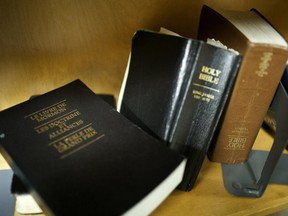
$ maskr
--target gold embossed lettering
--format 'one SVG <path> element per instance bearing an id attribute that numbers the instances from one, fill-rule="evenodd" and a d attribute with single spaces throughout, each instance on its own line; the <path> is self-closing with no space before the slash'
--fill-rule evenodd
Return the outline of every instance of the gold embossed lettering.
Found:
<path id="1" fill-rule="evenodd" d="M 217 69 L 205 66 L 202 66 L 201 72 L 199 74 L 199 78 L 198 76 L 199 80 L 201 80 L 206 81 L 214 84 L 218 84 L 219 82 L 219 75 L 220 75 L 222 71 L 221 70 L 217 70 Z"/>
<path id="2" fill-rule="evenodd" d="M 258 69 L 255 73 L 260 77 L 264 77 L 264 76 L 268 75 L 268 73 L 267 69 L 269 68 L 271 60 L 272 60 L 273 53 L 271 52 L 264 52 L 261 58 L 261 61 L 258 67 Z"/>

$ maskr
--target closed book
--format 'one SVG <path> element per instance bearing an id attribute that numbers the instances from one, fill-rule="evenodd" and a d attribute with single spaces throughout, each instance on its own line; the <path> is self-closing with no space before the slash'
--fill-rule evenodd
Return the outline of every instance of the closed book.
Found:
<path id="1" fill-rule="evenodd" d="M 38 214 L 42 213 L 42 210 L 34 199 L 29 192 L 26 187 L 22 182 L 20 178 L 17 175 L 13 174 L 13 176 L 11 184 L 11 191 L 12 195 L 14 195 L 16 200 L 15 207 L 15 211 L 19 213 L 20 214 Z M 113 107 L 115 108 L 116 104 L 114 96 L 109 94 L 96 94 L 102 99 Z M 36 97 L 40 95 L 34 95 L 29 98 L 32 99 Z"/>
<path id="2" fill-rule="evenodd" d="M 159 139 L 164 140 L 171 149 L 187 158 L 187 163 L 183 180 L 177 189 L 188 191 L 193 187 L 198 175 L 212 137 L 224 108 L 237 73 L 238 68 L 241 61 L 241 56 L 227 50 L 210 45 L 202 41 L 144 30 L 138 30 L 133 38 L 130 58 L 120 94 L 118 108 L 122 114 L 148 132 Z"/>
<path id="3" fill-rule="evenodd" d="M 15 206 L 15 211 L 19 213 L 20 214 L 38 214 L 42 213 L 42 209 L 40 208 L 38 204 L 31 195 L 24 184 L 22 182 L 20 178 L 14 174 L 13 175 L 11 186 L 11 192 L 15 197 L 16 201 Z M 113 95 L 105 94 L 96 94 L 100 97 L 106 102 L 115 108 L 116 106 L 115 99 Z M 32 99 L 40 95 L 35 95 L 30 98 L 31 99 Z"/>
<path id="4" fill-rule="evenodd" d="M 203 6 L 201 14 L 198 34 L 198 38 L 204 40 L 211 38 L 218 40 L 228 47 L 236 50 L 243 55 L 243 60 L 228 104 L 221 122 L 221 126 L 217 132 L 208 154 L 210 160 L 223 163 L 232 164 L 245 162 L 247 159 L 271 102 L 275 93 L 285 67 L 288 55 L 287 43 L 284 39 L 259 13 L 254 10 L 248 11 L 230 11 L 218 9 L 214 9 L 207 6 Z"/>
<path id="5" fill-rule="evenodd" d="M 157 140 L 129 121 L 108 104 L 95 94 L 78 79 L 64 86 L 0 112 L 0 147 L 1 153 L 10 165 L 15 173 L 19 177 L 35 200 L 46 215 L 145 215 L 153 211 L 170 192 L 178 185 L 182 178 L 186 161 Z"/>
<path id="6" fill-rule="evenodd" d="M 22 182 L 20 178 L 14 174 L 13 175 L 13 176 L 11 184 L 11 192 L 15 197 L 16 201 L 15 206 L 15 211 L 19 213 L 20 214 L 38 214 L 42 213 L 42 209 L 40 208 L 38 204 L 31 195 L 24 184 Z M 114 96 L 109 94 L 97 94 L 97 95 L 114 108 L 116 108 L 116 104 Z M 34 95 L 29 98 L 32 99 L 36 97 L 40 95 Z"/>

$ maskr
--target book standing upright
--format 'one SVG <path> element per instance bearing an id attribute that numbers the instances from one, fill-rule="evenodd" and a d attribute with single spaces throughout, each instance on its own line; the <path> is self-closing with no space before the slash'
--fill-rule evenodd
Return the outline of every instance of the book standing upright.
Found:
<path id="1" fill-rule="evenodd" d="M 151 134 L 160 139 L 166 141 L 168 146 L 176 152 L 187 157 L 187 163 L 183 179 L 178 188 L 185 191 L 191 190 L 194 185 L 206 154 L 211 140 L 235 79 L 241 60 L 241 56 L 225 49 L 219 48 L 201 41 L 170 35 L 150 31 L 140 30 L 135 35 L 132 41 L 131 57 L 122 87 L 123 96 L 119 100 L 119 108 L 121 113 L 129 119 Z"/>
<path id="2" fill-rule="evenodd" d="M 233 11 L 215 10 L 207 6 L 203 6 L 201 14 L 198 34 L 198 38 L 203 40 L 212 39 L 218 40 L 230 48 L 235 49 L 243 55 L 243 59 L 235 84 L 231 97 L 222 119 L 220 125 L 209 151 L 209 158 L 213 161 L 231 164 L 236 163 L 241 163 L 246 161 L 276 90 L 285 67 L 288 55 L 287 43 L 281 35 L 261 16 L 255 11 Z"/>

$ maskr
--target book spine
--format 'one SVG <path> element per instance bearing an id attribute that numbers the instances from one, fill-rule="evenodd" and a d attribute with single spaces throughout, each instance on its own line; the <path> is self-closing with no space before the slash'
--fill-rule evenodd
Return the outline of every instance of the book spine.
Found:
<path id="1" fill-rule="evenodd" d="M 119 105 L 121 114 L 139 126 L 151 135 L 169 143 L 171 137 L 170 135 L 173 130 L 178 117 L 177 116 L 179 104 L 182 100 L 183 96 L 183 91 L 189 76 L 191 62 L 196 57 L 199 45 L 199 42 L 179 37 L 161 34 L 153 32 L 139 30 L 135 35 L 133 39 L 131 51 L 131 59 L 129 63 L 127 75 L 127 80 L 124 84 L 123 88 L 123 98 L 121 104 Z"/>
<path id="2" fill-rule="evenodd" d="M 279 83 L 287 58 L 286 50 L 282 50 L 271 46 L 259 46 L 256 45 L 248 47 L 243 60 L 235 85 L 234 89 L 219 131 L 213 142 L 213 146 L 209 152 L 208 156 L 211 161 L 232 164 L 245 162 L 248 159 L 249 153 L 253 145 L 273 97 Z"/>
<path id="3" fill-rule="evenodd" d="M 183 104 L 179 110 L 180 114 L 172 139 L 169 145 L 171 149 L 180 153 L 188 158 L 186 167 L 183 179 L 178 188 L 185 191 L 189 191 L 193 188 L 215 131 L 236 77 L 241 60 L 241 57 L 229 51 L 203 43 L 198 58 L 194 63 L 193 71 L 190 74 L 190 79 L 187 85 L 187 89 Z"/>

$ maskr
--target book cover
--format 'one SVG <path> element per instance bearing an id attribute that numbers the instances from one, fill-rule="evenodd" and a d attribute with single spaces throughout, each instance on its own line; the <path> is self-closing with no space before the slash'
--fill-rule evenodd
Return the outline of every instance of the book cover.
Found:
<path id="1" fill-rule="evenodd" d="M 15 211 L 19 213 L 20 214 L 37 214 L 42 213 L 42 210 L 37 203 L 30 194 L 26 187 L 22 182 L 20 178 L 13 174 L 11 185 L 11 192 L 15 197 L 16 198 Z M 116 104 L 114 96 L 109 94 L 97 94 L 97 96 L 98 96 L 114 108 L 116 108 Z M 35 95 L 30 97 L 30 99 L 32 99 L 40 95 Z"/>
<path id="2" fill-rule="evenodd" d="M 246 161 L 276 90 L 281 78 L 288 57 L 287 44 L 283 37 L 260 15 L 255 10 L 247 11 L 231 11 L 214 9 L 207 6 L 203 6 L 201 14 L 198 34 L 198 38 L 203 40 L 212 39 L 218 40 L 228 47 L 236 50 L 243 55 L 243 60 L 228 104 L 221 122 L 221 126 L 217 132 L 209 151 L 209 159 L 213 161 L 230 164 L 241 163 Z"/>
<path id="3" fill-rule="evenodd" d="M 46 215 L 118 215 L 122 214 L 131 215 L 148 214 L 155 209 L 168 194 L 178 185 L 182 178 L 185 165 L 185 160 L 129 121 L 94 93 L 78 79 L 64 86 L 0 112 L 0 147 L 1 153 L 10 165 L 15 173 L 21 180 Z"/>
<path id="4" fill-rule="evenodd" d="M 119 109 L 122 114 L 148 132 L 158 138 L 167 142 L 169 148 L 187 158 L 187 163 L 183 180 L 178 188 L 185 191 L 191 190 L 195 183 L 212 137 L 232 87 L 241 60 L 241 56 L 227 50 L 210 45 L 201 41 L 139 29 L 133 38 L 130 59 L 127 72 L 122 87 L 122 91 L 123 95 L 120 99 Z"/>

